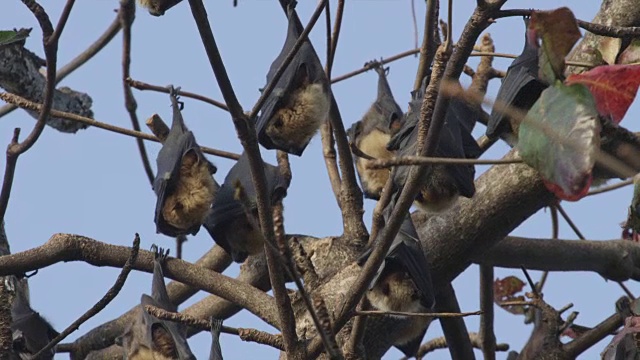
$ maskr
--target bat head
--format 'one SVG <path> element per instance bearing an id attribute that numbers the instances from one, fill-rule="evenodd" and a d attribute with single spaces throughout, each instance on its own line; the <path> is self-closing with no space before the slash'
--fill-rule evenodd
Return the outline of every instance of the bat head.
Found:
<path id="1" fill-rule="evenodd" d="M 210 213 L 203 224 L 215 242 L 231 255 L 235 262 L 242 263 L 249 254 L 261 252 L 264 239 L 258 223 L 257 208 L 257 195 L 252 180 L 249 160 L 247 154 L 243 153 L 236 163 L 229 171 L 213 202 Z M 271 196 L 270 200 L 272 205 L 286 197 L 287 187 L 285 180 L 277 167 L 263 162 L 267 185 L 267 191 Z M 250 204 L 243 204 L 236 196 L 236 184 L 242 187 Z"/>
<path id="2" fill-rule="evenodd" d="M 173 108 L 173 120 L 171 129 L 157 157 L 157 167 L 158 171 L 153 184 L 153 188 L 157 196 L 154 220 L 156 224 L 156 232 L 174 237 L 189 234 L 195 235 L 204 221 L 208 213 L 218 187 L 212 175 L 218 169 L 206 159 L 196 141 L 193 133 L 187 129 L 182 116 L 177 98 L 177 92 L 173 87 L 170 94 Z"/>
<path id="3" fill-rule="evenodd" d="M 310 42 L 306 39 L 279 79 L 274 89 L 266 100 L 257 120 L 257 128 L 259 141 L 266 149 L 278 149 L 300 157 L 304 150 L 321 125 L 325 121 L 331 105 L 330 92 L 327 79 L 321 63 Z M 273 62 L 267 75 L 267 84 L 272 81 L 277 71 L 293 48 L 302 30 L 293 5 L 288 8 L 289 24 L 288 31 L 284 46 L 277 58 Z"/>
<path id="4" fill-rule="evenodd" d="M 136 318 L 133 323 L 129 325 L 117 342 L 123 347 L 126 359 L 163 359 L 196 360 L 190 349 L 186 339 L 186 328 L 184 324 L 159 319 L 145 311 L 145 306 L 151 305 L 167 311 L 176 312 L 177 308 L 169 299 L 164 281 L 163 266 L 169 252 L 159 248 L 154 244 L 151 249 L 154 254 L 154 267 L 152 285 L 152 297 L 143 293 Z"/>
<path id="5" fill-rule="evenodd" d="M 418 236 L 409 214 L 407 214 L 400 229 L 391 246 L 384 260 L 370 284 L 367 296 L 373 305 L 382 310 L 389 311 L 412 312 L 423 312 L 428 309 L 432 309 L 435 304 L 434 292 L 428 262 L 422 250 Z M 363 266 L 372 251 L 370 247 L 357 260 L 358 265 Z M 383 214 L 386 219 L 390 214 L 393 206 L 388 206 Z"/>
<path id="6" fill-rule="evenodd" d="M 157 17 L 162 16 L 166 13 L 165 12 L 182 1 L 183 0 L 138 0 L 139 5 L 147 9 L 150 15 Z"/>
<path id="7" fill-rule="evenodd" d="M 21 358 L 30 358 L 30 356 L 35 354 L 59 334 L 40 314 L 31 308 L 24 286 L 26 283 L 14 276 L 5 277 L 5 282 L 9 290 L 15 292 L 12 302 L 11 307 L 12 322 L 11 326 L 13 342 L 13 353 Z M 53 359 L 55 352 L 55 347 L 45 353 L 39 358 L 46 360 Z"/>

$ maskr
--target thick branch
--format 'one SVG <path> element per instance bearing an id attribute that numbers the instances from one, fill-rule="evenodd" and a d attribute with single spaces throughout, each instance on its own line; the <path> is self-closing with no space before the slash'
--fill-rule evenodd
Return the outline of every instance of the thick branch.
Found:
<path id="1" fill-rule="evenodd" d="M 590 240 L 569 240 L 531 239 L 516 237 L 507 237 L 482 255 L 474 256 L 473 261 L 480 264 L 511 268 L 519 268 L 523 266 L 530 270 L 555 271 L 587 271 L 596 272 L 609 280 L 622 281 L 631 279 L 640 281 L 640 244 L 631 241 L 623 240 L 596 241 Z"/>
<path id="2" fill-rule="evenodd" d="M 46 267 L 59 262 L 82 261 L 95 266 L 108 266 L 122 268 L 130 254 L 130 247 L 110 245 L 83 236 L 68 234 L 54 234 L 44 245 L 19 253 L 0 257 L 0 275 L 18 274 Z M 272 326 L 278 328 L 278 321 L 274 310 L 275 306 L 273 298 L 261 291 L 244 283 L 220 274 L 189 263 L 179 259 L 169 258 L 165 265 L 164 273 L 166 277 L 201 289 L 229 300 L 247 309 Z M 153 272 L 153 253 L 141 250 L 132 268 L 140 271 Z"/>

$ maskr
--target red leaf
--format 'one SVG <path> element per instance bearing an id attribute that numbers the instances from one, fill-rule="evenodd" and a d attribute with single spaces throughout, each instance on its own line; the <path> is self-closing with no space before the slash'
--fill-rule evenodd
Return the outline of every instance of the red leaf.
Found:
<path id="1" fill-rule="evenodd" d="M 509 276 L 503 279 L 496 279 L 494 282 L 494 302 L 498 304 L 508 301 L 524 301 L 525 299 L 523 295 L 517 296 L 515 294 L 521 291 L 526 283 L 514 276 Z M 524 314 L 524 306 L 515 306 L 500 306 L 505 310 L 513 314 Z"/>
<path id="2" fill-rule="evenodd" d="M 635 98 L 640 82 L 640 65 L 616 65 L 600 66 L 596 67 L 591 70 L 578 75 L 570 75 L 565 82 L 567 85 L 576 83 L 580 83 L 588 87 L 595 99 L 598 112 L 603 116 L 610 118 L 617 124 L 621 121 Z"/>
<path id="3" fill-rule="evenodd" d="M 580 190 L 573 194 L 569 194 L 564 191 L 560 186 L 543 178 L 543 182 L 546 188 L 555 195 L 558 199 L 575 202 L 586 196 L 590 188 L 593 178 L 594 177 L 590 176 L 585 179 L 584 185 Z"/>

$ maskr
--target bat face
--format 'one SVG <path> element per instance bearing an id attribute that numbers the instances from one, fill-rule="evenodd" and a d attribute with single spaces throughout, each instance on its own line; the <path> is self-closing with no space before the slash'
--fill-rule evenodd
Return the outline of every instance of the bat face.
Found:
<path id="1" fill-rule="evenodd" d="M 171 237 L 189 234 L 195 235 L 206 218 L 218 187 L 212 175 L 216 169 L 204 156 L 195 140 L 193 133 L 186 128 L 178 104 L 176 95 L 172 92 L 171 97 L 174 115 L 171 130 L 157 157 L 157 165 L 158 171 L 153 186 L 157 196 L 156 210 L 155 215 L 156 231 Z"/>
<path id="2" fill-rule="evenodd" d="M 40 314 L 31 308 L 25 292 L 25 288 L 18 284 L 19 280 L 14 275 L 4 279 L 11 283 L 8 288 L 15 290 L 15 296 L 12 302 L 11 309 L 12 321 L 11 328 L 13 340 L 13 355 L 18 359 L 28 359 L 49 343 L 54 338 L 59 334 Z M 50 360 L 54 358 L 55 352 L 55 347 L 44 353 L 39 359 Z"/>
<path id="3" fill-rule="evenodd" d="M 186 327 L 182 324 L 158 319 L 144 310 L 145 305 L 152 305 L 165 310 L 175 312 L 177 308 L 169 299 L 166 289 L 162 267 L 168 255 L 163 249 L 153 245 L 152 250 L 154 254 L 154 270 L 152 284 L 152 296 L 143 294 L 141 298 L 141 306 L 137 309 L 138 313 L 135 320 L 125 331 L 119 340 L 124 350 L 125 359 L 146 360 L 195 360 L 186 339 Z"/>
<path id="4" fill-rule="evenodd" d="M 247 154 L 243 153 L 238 161 L 229 171 L 213 202 L 210 213 L 206 219 L 204 225 L 214 241 L 230 254 L 233 260 L 238 263 L 244 262 L 248 255 L 260 253 L 263 249 L 264 239 L 259 223 L 257 208 L 257 195 L 252 181 L 249 162 Z M 267 190 L 271 197 L 271 205 L 286 197 L 286 184 L 277 167 L 264 163 L 265 174 L 267 181 Z M 242 186 L 249 201 L 249 207 L 250 214 L 246 214 L 243 204 L 235 198 L 236 186 L 238 182 Z"/>
<path id="5" fill-rule="evenodd" d="M 385 75 L 385 69 L 377 66 L 376 70 L 379 76 L 377 98 L 362 119 L 351 127 L 348 134 L 356 147 L 366 154 L 377 159 L 390 159 L 394 154 L 387 149 L 387 145 L 392 135 L 398 131 L 401 125 L 401 120 L 403 115 L 399 105 L 395 102 Z M 366 165 L 371 160 L 360 157 L 354 157 L 358 174 L 364 191 L 365 197 L 375 199 L 379 199 L 382 190 L 388 178 L 390 170 L 386 169 L 367 169 Z"/>
<path id="6" fill-rule="evenodd" d="M 423 312 L 433 308 L 435 301 L 433 288 L 427 260 L 421 248 L 417 234 L 410 216 L 407 214 L 399 232 L 392 244 L 380 268 L 370 284 L 367 296 L 372 305 L 384 311 L 411 312 Z M 358 263 L 361 267 L 366 261 L 371 252 L 370 248 L 358 258 Z M 387 219 L 395 202 L 393 200 L 382 215 Z M 396 191 L 395 196 L 399 196 L 399 191 Z"/>
<path id="7" fill-rule="evenodd" d="M 538 78 L 538 47 L 528 41 L 525 35 L 525 45 L 523 51 L 512 63 L 509 67 L 496 97 L 496 102 L 515 107 L 524 111 L 528 111 L 540 96 L 542 91 L 548 86 Z M 519 124 L 505 114 L 494 107 L 492 110 L 490 119 L 487 126 L 486 135 L 491 138 L 495 138 L 504 132 L 510 131 L 517 135 Z M 528 27 L 528 18 L 524 18 L 525 27 Z"/>
<path id="8" fill-rule="evenodd" d="M 147 9 L 150 15 L 158 17 L 159 16 L 163 16 L 167 10 L 168 10 L 182 1 L 183 0 L 138 0 L 139 5 Z"/>
<path id="9" fill-rule="evenodd" d="M 426 167 L 425 182 L 416 198 L 415 204 L 422 210 L 432 212 L 441 212 L 448 209 L 457 202 L 460 195 L 471 199 L 475 192 L 474 178 L 476 173 L 473 165 L 446 165 L 434 164 Z M 457 99 L 451 99 L 434 156 L 450 158 L 477 158 L 480 154 L 480 149 L 470 133 L 478 116 L 478 112 L 465 102 Z M 413 99 L 410 104 L 410 111 L 406 114 L 400 130 L 389 142 L 387 149 L 396 150 L 399 156 L 408 156 L 416 154 L 420 108 L 423 100 L 427 83 L 425 80 L 420 90 L 412 93 Z M 409 173 L 411 167 L 400 167 L 395 171 L 394 183 L 401 188 L 404 184 Z"/>
<path id="10" fill-rule="evenodd" d="M 213 318 L 211 320 L 211 328 L 212 342 L 209 360 L 223 360 L 221 348 L 220 343 L 220 335 L 222 324 L 222 320 Z"/>
<path id="11" fill-rule="evenodd" d="M 294 155 L 301 156 L 304 150 L 321 125 L 326 120 L 331 104 L 330 92 L 327 79 L 319 59 L 310 42 L 306 40 L 277 83 L 273 92 L 269 95 L 257 120 L 257 128 L 259 141 L 266 149 L 278 149 Z M 288 10 L 289 20 L 289 27 L 285 44 L 281 52 L 272 64 L 267 76 L 267 84 L 272 80 L 276 72 L 294 45 L 301 32 L 296 25 L 293 6 Z"/>
<path id="12" fill-rule="evenodd" d="M 384 265 L 385 267 L 373 288 L 367 292 L 367 297 L 373 306 L 384 311 L 409 312 L 419 313 L 428 310 L 420 303 L 421 295 L 417 287 L 409 274 L 402 265 L 398 264 L 393 260 Z"/>

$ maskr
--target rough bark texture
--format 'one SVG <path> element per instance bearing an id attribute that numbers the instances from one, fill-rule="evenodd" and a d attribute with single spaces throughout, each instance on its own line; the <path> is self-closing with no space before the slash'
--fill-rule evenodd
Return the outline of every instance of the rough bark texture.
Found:
<path id="1" fill-rule="evenodd" d="M 20 44 L 11 45 L 0 48 L 0 86 L 9 92 L 42 104 L 46 79 L 39 71 L 43 61 Z M 93 118 L 92 99 L 88 94 L 75 91 L 67 87 L 60 87 L 54 93 L 52 109 L 76 114 L 82 116 Z M 61 132 L 74 133 L 81 129 L 85 129 L 89 125 L 50 116 L 45 123 Z M 33 117 L 37 120 L 39 112 L 27 111 Z"/>

